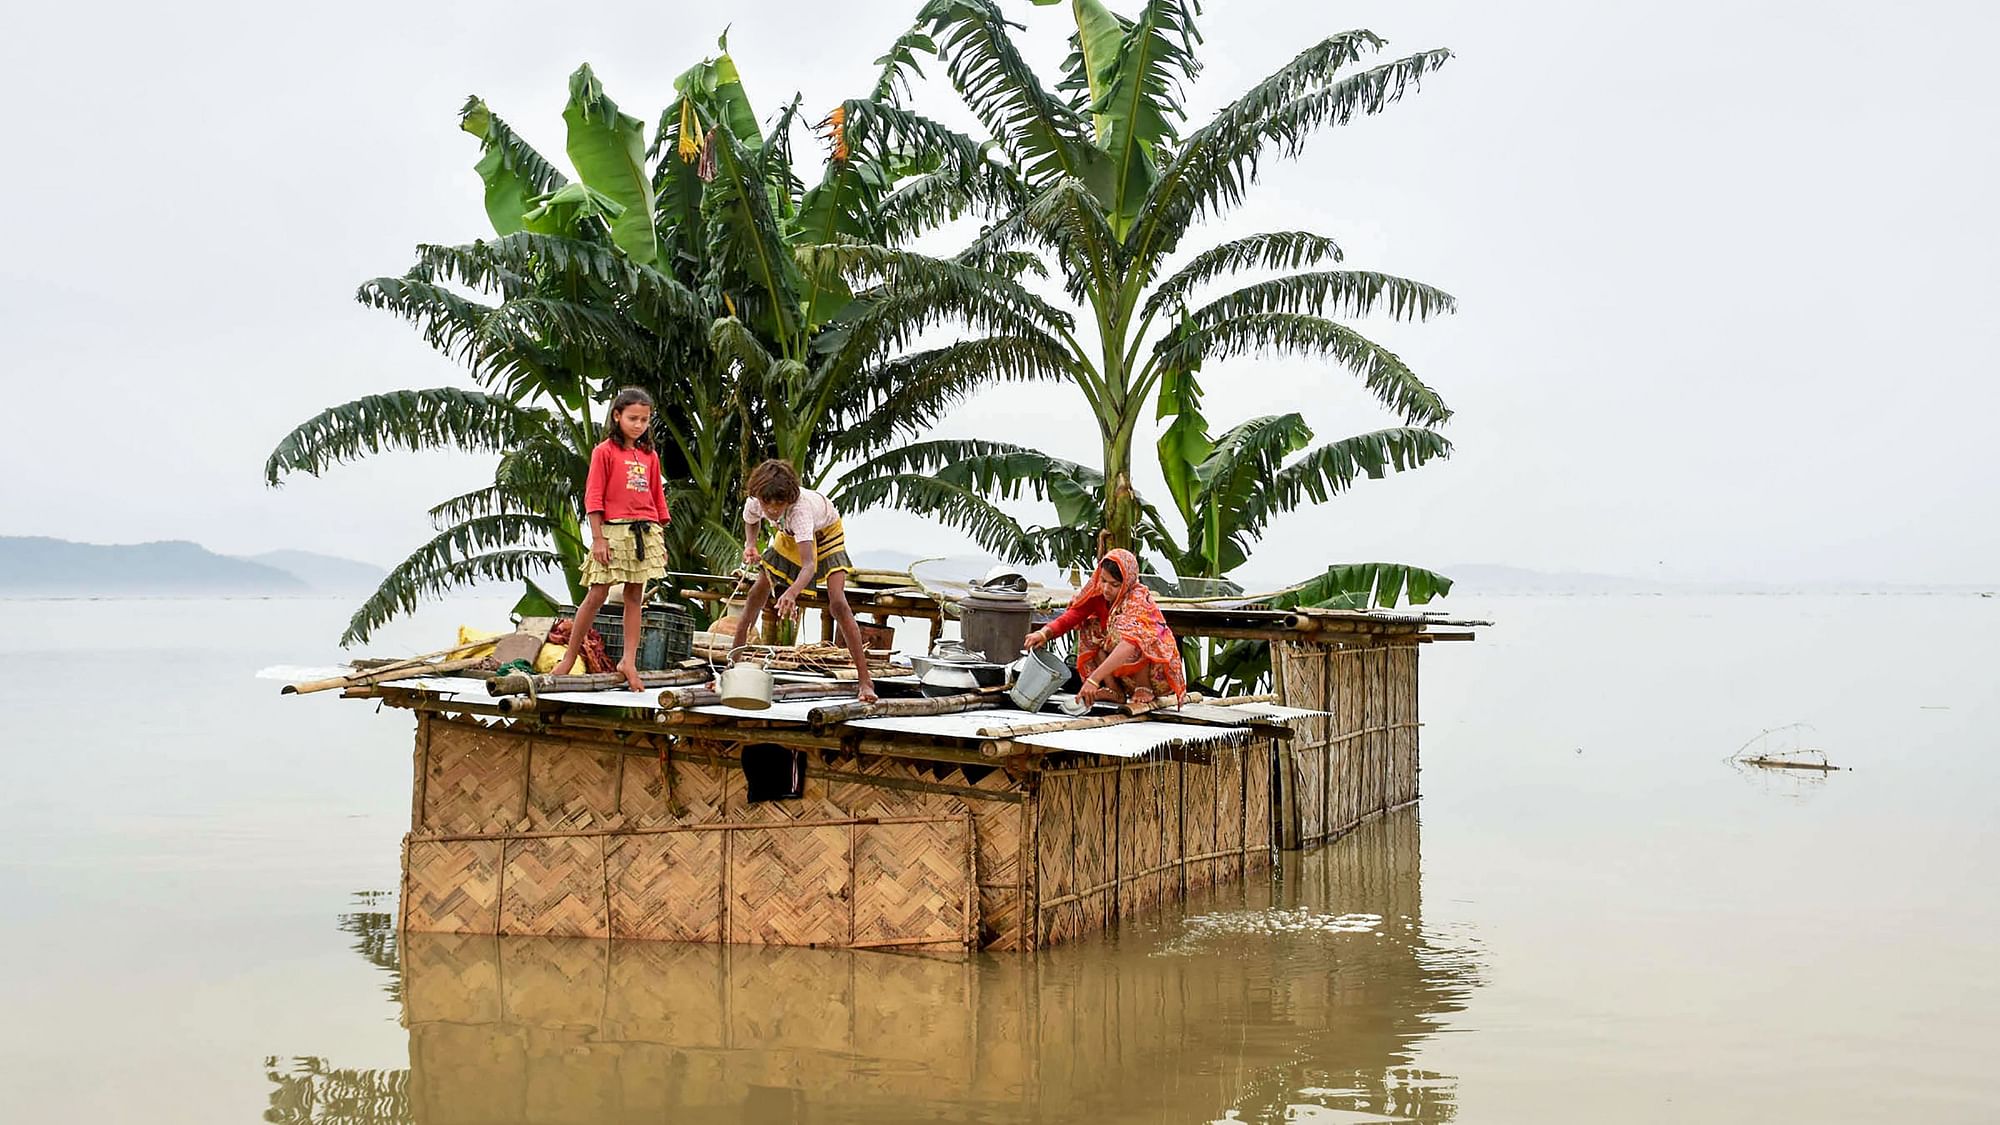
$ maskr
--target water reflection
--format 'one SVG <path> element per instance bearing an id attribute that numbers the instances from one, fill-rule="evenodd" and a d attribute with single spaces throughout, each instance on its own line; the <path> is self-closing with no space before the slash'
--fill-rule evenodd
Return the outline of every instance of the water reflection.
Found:
<path id="1" fill-rule="evenodd" d="M 336 923 L 338 929 L 354 938 L 352 949 L 366 961 L 387 974 L 388 979 L 384 987 L 393 1001 L 401 1003 L 401 973 L 394 913 L 373 907 L 395 904 L 387 891 L 357 892 L 354 896 L 357 905 L 368 908 L 337 916 Z"/>
<path id="2" fill-rule="evenodd" d="M 320 1058 L 304 1057 L 291 1060 L 288 1065 L 273 1057 L 265 1060 L 266 1077 L 274 1085 L 264 1120 L 279 1125 L 329 1125 L 413 1122 L 408 1093 L 409 1071 L 336 1069 Z"/>
<path id="3" fill-rule="evenodd" d="M 1129 926 L 1115 938 L 1031 957 L 926 957 L 873 952 L 408 934 L 401 950 L 402 1018 L 409 1035 L 410 1070 L 394 1074 L 336 1071 L 308 1058 L 286 1073 L 272 1065 L 272 1121 L 577 1124 L 665 1119 L 826 1122 L 932 1119 L 1011 1121 L 1405 1120 L 1440 1123 L 1454 1118 L 1455 1080 L 1417 1066 L 1418 1047 L 1478 982 L 1473 943 L 1427 931 L 1421 922 L 1417 816 L 1407 809 L 1284 866 L 1276 882 L 1205 896 L 1180 919 Z"/>

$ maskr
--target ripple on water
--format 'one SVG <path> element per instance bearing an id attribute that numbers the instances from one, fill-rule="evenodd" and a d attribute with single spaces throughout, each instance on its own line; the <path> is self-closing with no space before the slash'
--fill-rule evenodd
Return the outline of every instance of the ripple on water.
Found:
<path id="1" fill-rule="evenodd" d="M 1380 930 L 1383 918 L 1380 914 L 1364 913 L 1332 914 L 1301 907 L 1221 912 L 1190 917 L 1184 920 L 1184 932 L 1157 951 L 1158 956 L 1186 955 L 1207 949 L 1214 944 L 1247 937 L 1277 938 L 1306 937 L 1374 933 Z"/>

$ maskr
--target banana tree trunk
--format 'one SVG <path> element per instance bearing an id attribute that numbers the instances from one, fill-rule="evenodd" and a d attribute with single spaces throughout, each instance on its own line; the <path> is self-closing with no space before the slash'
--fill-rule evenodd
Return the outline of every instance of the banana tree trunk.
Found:
<path id="1" fill-rule="evenodd" d="M 1099 557 L 1113 549 L 1137 550 L 1136 531 L 1139 515 L 1139 505 L 1130 476 L 1134 426 L 1137 412 L 1127 409 L 1120 412 L 1125 416 L 1114 417 L 1111 427 L 1104 434 L 1103 463 L 1106 508 L 1097 547 Z"/>
<path id="2" fill-rule="evenodd" d="M 1099 536 L 1098 551 L 1100 556 L 1113 549 L 1135 550 L 1136 546 L 1136 529 L 1138 518 L 1138 503 L 1128 473 L 1121 468 L 1107 480 L 1106 512 L 1102 529 Z"/>
<path id="3" fill-rule="evenodd" d="M 555 537 L 555 549 L 561 560 L 562 575 L 572 600 L 571 604 L 578 604 L 589 589 L 582 581 L 582 565 L 588 549 L 583 542 L 583 529 L 581 523 L 573 513 L 564 512 Z"/>

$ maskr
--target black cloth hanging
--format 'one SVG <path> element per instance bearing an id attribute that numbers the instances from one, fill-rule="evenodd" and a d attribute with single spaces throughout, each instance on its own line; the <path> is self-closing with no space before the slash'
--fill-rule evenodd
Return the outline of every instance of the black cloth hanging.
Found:
<path id="1" fill-rule="evenodd" d="M 806 759 L 802 751 L 773 744 L 746 744 L 741 752 L 748 803 L 800 799 L 803 795 Z"/>

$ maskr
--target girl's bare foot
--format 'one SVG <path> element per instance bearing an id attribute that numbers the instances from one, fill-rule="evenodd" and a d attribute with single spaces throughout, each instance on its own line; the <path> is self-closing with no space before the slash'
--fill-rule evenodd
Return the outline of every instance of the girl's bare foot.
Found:
<path id="1" fill-rule="evenodd" d="M 1143 706 L 1155 702 L 1155 695 L 1150 689 L 1142 688 L 1136 688 L 1130 694 L 1129 701 L 1134 706 Z"/>
<path id="2" fill-rule="evenodd" d="M 879 696 L 870 683 L 860 685 L 857 692 L 857 699 L 863 703 L 871 703 L 879 701 Z"/>
<path id="3" fill-rule="evenodd" d="M 561 661 L 555 666 L 551 673 L 553 675 L 562 676 L 566 676 L 570 674 L 576 662 L 574 658 L 569 658 Z"/>
<path id="4" fill-rule="evenodd" d="M 627 687 L 634 692 L 641 692 L 645 690 L 645 686 L 640 676 L 635 664 L 621 661 L 617 666 L 617 671 L 625 677 Z"/>

